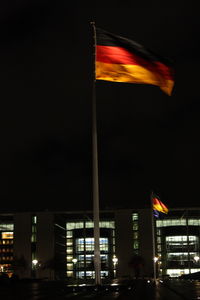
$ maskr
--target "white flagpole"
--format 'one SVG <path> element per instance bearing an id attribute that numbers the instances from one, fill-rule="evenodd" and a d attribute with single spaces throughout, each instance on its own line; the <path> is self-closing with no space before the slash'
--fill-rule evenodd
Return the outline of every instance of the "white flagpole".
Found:
<path id="1" fill-rule="evenodd" d="M 153 255 L 153 273 L 154 283 L 156 283 L 156 264 L 157 262 L 155 260 L 156 255 L 155 246 L 155 225 L 153 211 L 153 205 L 152 201 L 153 197 L 153 192 L 151 192 L 151 198 L 150 196 L 151 206 L 151 217 L 152 223 L 151 221 L 152 225 L 152 239 Z"/>
<path id="2" fill-rule="evenodd" d="M 98 161 L 97 140 L 97 131 L 96 110 L 96 95 L 95 91 L 96 73 L 96 33 L 95 22 L 91 22 L 92 28 L 93 26 L 94 40 L 94 72 L 93 85 L 92 118 L 92 145 L 93 167 L 93 209 L 94 231 L 94 257 L 95 279 L 95 284 L 100 286 L 101 282 L 101 268 L 100 249 L 99 238 L 100 240 L 99 218 L 99 193 L 98 172 Z"/>

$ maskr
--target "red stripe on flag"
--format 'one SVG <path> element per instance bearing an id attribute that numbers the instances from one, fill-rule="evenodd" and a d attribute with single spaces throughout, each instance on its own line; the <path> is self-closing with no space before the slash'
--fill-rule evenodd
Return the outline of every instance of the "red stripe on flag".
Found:
<path id="1" fill-rule="evenodd" d="M 96 48 L 96 61 L 112 64 L 138 65 L 143 67 L 151 71 L 159 74 L 166 79 L 170 79 L 173 80 L 173 76 L 172 73 L 171 68 L 158 61 L 154 62 L 149 61 L 142 58 L 124 48 L 120 47 L 112 46 L 105 46 L 97 45 Z"/>

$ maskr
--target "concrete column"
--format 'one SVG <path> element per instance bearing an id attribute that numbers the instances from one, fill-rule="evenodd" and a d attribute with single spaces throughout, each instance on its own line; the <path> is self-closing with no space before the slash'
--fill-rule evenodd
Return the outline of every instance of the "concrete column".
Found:
<path id="1" fill-rule="evenodd" d="M 137 212 L 139 212 L 139 253 L 144 259 L 145 263 L 144 270 L 144 276 L 150 277 L 153 276 L 153 250 L 152 231 L 151 211 L 150 209 L 141 209 Z"/>
<path id="2" fill-rule="evenodd" d="M 118 210 L 115 214 L 115 223 L 116 245 L 116 257 L 118 258 L 117 273 L 117 277 L 131 277 L 132 275 L 132 270 L 129 266 L 129 264 L 133 255 L 133 239 L 132 218 L 132 211 L 130 210 Z"/>
<path id="3" fill-rule="evenodd" d="M 39 212 L 41 213 L 37 213 L 37 237 L 36 256 L 40 266 L 41 263 L 41 266 L 47 266 L 44 269 L 39 267 L 37 273 L 37 277 L 42 278 L 46 278 L 52 280 L 56 279 L 55 278 L 54 263 L 55 265 L 55 245 L 54 224 L 54 214 L 50 212 Z"/>
<path id="4" fill-rule="evenodd" d="M 21 278 L 30 278 L 31 276 L 31 269 L 32 265 L 31 258 L 31 214 L 29 213 L 15 213 L 14 216 L 14 245 L 13 249 L 14 263 L 19 265 L 15 267 L 15 273 Z"/>

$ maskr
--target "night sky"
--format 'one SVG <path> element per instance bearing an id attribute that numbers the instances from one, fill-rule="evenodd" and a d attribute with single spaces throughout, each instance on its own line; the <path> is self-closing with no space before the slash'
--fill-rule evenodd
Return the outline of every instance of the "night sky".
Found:
<path id="1" fill-rule="evenodd" d="M 0 4 L 0 71 L 1 115 L 0 122 L 1 138 L 0 187 L 1 211 L 10 210 L 73 210 L 92 209 L 92 165 L 91 122 L 93 50 L 93 35 L 90 21 L 94 21 L 98 27 L 136 41 L 151 49 L 160 55 L 169 57 L 174 63 L 175 75 L 175 84 L 171 98 L 155 86 L 97 81 L 96 86 L 99 167 L 100 208 L 126 208 L 150 206 L 150 191 L 154 191 L 168 207 L 199 206 L 199 189 L 200 117 L 199 81 L 200 59 L 200 26 L 199 9 L 193 1 L 135 1 L 131 0 L 111 1 L 65 1 L 30 0 L 10 1 L 3 0 Z"/>

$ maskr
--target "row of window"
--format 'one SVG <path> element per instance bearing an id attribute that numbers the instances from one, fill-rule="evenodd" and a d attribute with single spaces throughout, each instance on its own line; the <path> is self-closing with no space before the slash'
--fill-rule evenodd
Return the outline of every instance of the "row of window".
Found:
<path id="1" fill-rule="evenodd" d="M 181 236 L 166 236 L 166 241 L 169 242 L 167 241 L 172 242 L 176 242 L 189 241 L 187 240 L 192 241 L 198 241 L 199 238 L 196 236 L 188 236 L 185 235 Z"/>
<path id="2" fill-rule="evenodd" d="M 66 225 L 66 229 L 69 230 L 79 229 L 84 228 L 85 225 L 85 228 L 94 228 L 94 222 L 90 221 L 83 222 L 83 221 L 81 222 L 68 222 Z M 99 227 L 102 228 L 109 228 L 114 229 L 115 225 L 114 226 L 114 221 L 100 221 L 99 223 Z"/>
<path id="3" fill-rule="evenodd" d="M 14 231 L 14 224 L 0 224 L 0 231 Z"/>
<path id="4" fill-rule="evenodd" d="M 9 245 L 13 244 L 13 240 L 12 239 L 10 240 L 0 240 L 0 245 Z"/>
<path id="5" fill-rule="evenodd" d="M 136 254 L 134 255 L 138 254 L 139 248 L 139 241 L 138 226 L 138 213 L 133 213 L 132 216 L 133 232 L 133 254 Z"/>
<path id="6" fill-rule="evenodd" d="M 190 254 L 183 252 L 181 253 L 168 253 L 167 255 L 167 259 L 170 260 L 183 261 L 194 260 L 195 262 L 195 257 L 198 257 L 198 253 L 196 252 L 191 253 L 193 252 L 188 253 Z M 198 260 L 197 262 L 199 263 Z"/>
<path id="7" fill-rule="evenodd" d="M 13 252 L 13 248 L 0 248 L 0 253 L 9 253 Z"/>
<path id="8" fill-rule="evenodd" d="M 191 226 L 200 226 L 200 219 L 193 219 L 189 218 L 188 220 L 184 218 L 183 219 L 179 218 L 181 219 L 170 219 L 160 220 L 156 220 L 156 226 L 159 227 L 176 226 L 186 226 L 188 221 L 188 225 Z"/>
<path id="9" fill-rule="evenodd" d="M 13 256 L 0 256 L 0 261 L 13 261 Z"/>
<path id="10" fill-rule="evenodd" d="M 1 232 L 1 239 L 13 239 L 14 235 L 14 233 L 12 232 Z"/>
<path id="11" fill-rule="evenodd" d="M 185 269 L 168 269 L 166 270 L 166 274 L 172 277 L 177 277 L 183 274 L 187 274 L 197 272 L 199 272 L 200 271 L 199 267 L 197 270 L 197 268 L 193 269 L 188 269 L 189 268 Z"/>
<path id="12" fill-rule="evenodd" d="M 95 272 L 93 271 L 79 271 L 75 272 L 71 271 L 67 271 L 67 277 L 73 277 L 75 274 L 75 277 L 81 279 L 88 278 L 92 279 L 90 278 L 94 279 L 95 277 Z M 105 278 L 108 277 L 109 274 L 108 271 L 101 271 L 101 278 Z"/>

